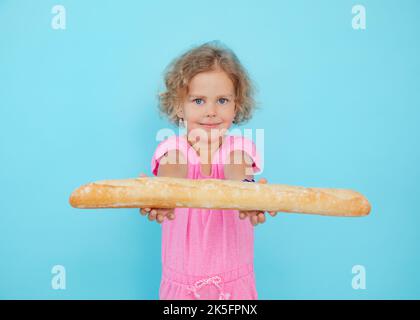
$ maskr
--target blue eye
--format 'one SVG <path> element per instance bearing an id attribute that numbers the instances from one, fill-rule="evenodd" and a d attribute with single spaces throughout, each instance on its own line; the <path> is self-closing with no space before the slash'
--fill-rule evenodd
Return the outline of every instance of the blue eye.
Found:
<path id="1" fill-rule="evenodd" d="M 204 101 L 200 98 L 195 99 L 193 100 L 194 102 L 198 100 Z M 200 105 L 202 104 L 197 104 Z"/>
<path id="2" fill-rule="evenodd" d="M 191 100 L 196 103 L 198 105 L 203 105 L 204 102 L 204 100 L 200 98 L 196 98 L 196 99 Z M 219 102 L 223 100 L 225 102 L 221 103 L 223 105 L 229 102 L 229 99 L 224 98 L 220 98 L 219 101 Z M 198 100 L 202 101 L 203 103 L 197 103 Z"/>

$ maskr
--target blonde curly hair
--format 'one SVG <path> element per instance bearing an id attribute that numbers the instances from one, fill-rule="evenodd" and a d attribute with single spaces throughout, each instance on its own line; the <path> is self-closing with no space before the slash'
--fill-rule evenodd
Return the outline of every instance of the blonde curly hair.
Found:
<path id="1" fill-rule="evenodd" d="M 252 118 L 252 114 L 255 109 L 259 108 L 254 98 L 256 89 L 247 72 L 233 51 L 224 45 L 219 41 L 211 41 L 190 49 L 175 59 L 165 68 L 164 79 L 166 91 L 158 94 L 159 103 L 158 107 L 160 114 L 167 117 L 171 123 L 179 126 L 180 121 L 177 112 L 182 105 L 185 98 L 188 93 L 188 85 L 191 79 L 199 73 L 221 69 L 226 73 L 233 83 L 235 90 L 235 95 L 236 113 L 233 122 L 238 125 L 246 122 Z"/>

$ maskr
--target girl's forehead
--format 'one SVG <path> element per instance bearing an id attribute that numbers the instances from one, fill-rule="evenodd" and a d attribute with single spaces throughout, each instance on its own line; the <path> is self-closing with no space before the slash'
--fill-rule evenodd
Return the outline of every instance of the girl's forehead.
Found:
<path id="1" fill-rule="evenodd" d="M 207 98 L 207 96 L 206 95 L 197 93 L 198 94 L 188 94 L 188 98 Z M 229 93 L 225 93 L 227 94 L 218 94 L 217 97 L 233 97 L 233 94 Z"/>
<path id="2" fill-rule="evenodd" d="M 228 78 L 203 77 L 198 79 L 196 78 L 191 79 L 188 84 L 187 89 L 189 95 L 197 96 L 201 95 L 205 95 L 211 93 L 221 95 L 232 95 L 234 92 L 234 85 L 232 81 Z"/>

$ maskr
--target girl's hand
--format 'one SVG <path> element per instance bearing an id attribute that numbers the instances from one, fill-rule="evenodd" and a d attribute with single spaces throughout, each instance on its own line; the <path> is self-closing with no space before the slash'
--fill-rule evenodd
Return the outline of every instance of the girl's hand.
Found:
<path id="1" fill-rule="evenodd" d="M 265 212 L 263 211 L 254 211 L 250 210 L 252 211 L 239 211 L 239 218 L 241 219 L 245 219 L 249 217 L 251 224 L 254 226 L 258 225 L 258 223 L 263 223 L 266 221 Z M 261 178 L 258 182 L 258 183 L 262 183 L 264 184 L 268 182 L 265 178 Z M 269 213 L 272 217 L 276 216 L 277 212 L 273 211 L 268 211 Z"/>
<path id="2" fill-rule="evenodd" d="M 151 221 L 157 220 L 155 221 L 159 224 L 163 222 L 165 217 L 169 220 L 173 220 L 175 218 L 174 209 L 162 208 L 140 208 L 140 212 L 143 216 L 148 214 L 148 219 Z M 140 177 L 146 177 L 147 175 L 141 172 Z"/>

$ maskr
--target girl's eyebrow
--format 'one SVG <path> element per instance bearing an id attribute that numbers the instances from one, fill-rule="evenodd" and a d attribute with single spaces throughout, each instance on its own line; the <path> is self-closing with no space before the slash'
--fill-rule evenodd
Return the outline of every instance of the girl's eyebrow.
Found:
<path id="1" fill-rule="evenodd" d="M 190 95 L 187 97 L 192 98 L 192 97 L 199 98 L 206 98 L 206 96 L 202 95 Z M 224 95 L 219 95 L 218 98 L 223 97 L 232 97 L 234 96 L 230 94 L 226 94 Z"/>

